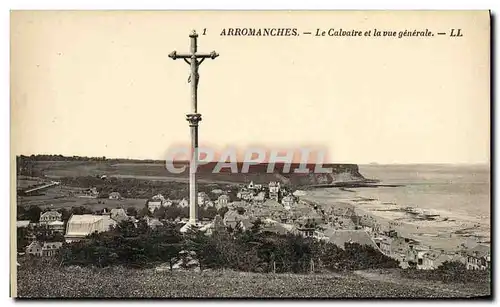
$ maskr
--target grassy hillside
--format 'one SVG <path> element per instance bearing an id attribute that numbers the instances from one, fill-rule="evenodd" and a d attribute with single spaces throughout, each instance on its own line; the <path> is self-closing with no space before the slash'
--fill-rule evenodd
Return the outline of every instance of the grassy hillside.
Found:
<path id="1" fill-rule="evenodd" d="M 464 297 L 490 295 L 489 284 L 479 288 L 473 285 L 442 285 L 437 283 L 413 282 L 408 283 L 401 279 L 382 281 L 376 278 L 366 278 L 359 274 L 348 273 L 342 274 L 320 274 L 308 275 L 244 273 L 228 271 L 224 272 L 209 271 L 200 273 L 176 272 L 126 269 L 121 267 L 98 269 L 71 267 L 64 267 L 47 270 L 43 268 L 31 267 L 21 267 L 18 272 L 18 298 L 37 298 L 41 297 L 52 298 L 75 297 L 83 298 L 87 297 L 106 298 L 110 297 L 161 298 L 253 297 L 270 298 L 276 297 L 289 298 L 311 297 L 316 298 L 356 298 L 369 297 L 392 298 L 427 298 Z"/>
<path id="2" fill-rule="evenodd" d="M 18 173 L 37 177 L 44 176 L 55 178 L 62 177 L 72 177 L 104 175 L 116 177 L 159 180 L 188 181 L 188 166 L 183 173 L 177 174 L 168 171 L 164 162 L 155 161 L 151 162 L 119 162 L 110 160 L 98 161 L 37 161 L 24 158 L 18 160 Z M 220 173 L 213 173 L 216 163 L 198 166 L 198 180 L 208 182 L 226 182 L 241 183 L 251 181 L 265 183 L 272 181 L 280 181 L 297 185 L 326 184 L 341 181 L 360 181 L 364 180 L 363 176 L 359 173 L 357 164 L 331 164 L 323 166 L 333 168 L 333 174 L 306 174 L 294 173 L 295 169 L 299 168 L 299 164 L 292 164 L 290 172 L 283 173 L 283 165 L 276 164 L 274 173 L 267 173 L 268 164 L 264 163 L 250 167 L 249 173 L 234 173 L 228 168 L 223 168 Z M 187 166 L 186 162 L 176 162 L 176 167 Z M 309 170 L 314 170 L 314 165 L 308 165 Z M 242 167 L 241 162 L 237 166 L 239 172 Z"/>

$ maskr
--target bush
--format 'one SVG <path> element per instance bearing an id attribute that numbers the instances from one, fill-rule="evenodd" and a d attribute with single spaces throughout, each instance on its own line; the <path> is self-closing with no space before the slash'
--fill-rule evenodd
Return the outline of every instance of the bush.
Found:
<path id="1" fill-rule="evenodd" d="M 479 271 L 467 270 L 465 265 L 456 261 L 447 261 L 434 270 L 428 270 L 406 269 L 402 271 L 402 276 L 406 278 L 427 280 L 432 281 L 438 281 L 446 283 L 489 283 L 491 278 L 491 274 L 489 270 Z"/>
<path id="2" fill-rule="evenodd" d="M 60 254 L 60 262 L 65 265 L 106 266 L 122 265 L 132 267 L 151 267 L 161 263 L 169 263 L 171 268 L 175 262 L 183 257 L 178 253 L 183 250 L 189 252 L 202 269 L 231 269 L 239 271 L 260 272 L 268 272 L 272 271 L 300 273 L 309 272 L 311 262 L 316 263 L 315 267 L 333 270 L 354 270 L 372 268 L 389 268 L 399 266 L 396 261 L 369 247 L 351 244 L 344 250 L 331 243 L 322 242 L 296 235 L 280 235 L 268 232 L 263 232 L 258 221 L 251 229 L 244 231 L 229 231 L 223 228 L 215 230 L 211 237 L 202 232 L 194 230 L 182 235 L 177 224 L 169 224 L 150 230 L 145 221 L 141 221 L 136 227 L 132 222 L 124 221 L 107 232 L 93 234 L 84 241 L 64 245 Z"/>

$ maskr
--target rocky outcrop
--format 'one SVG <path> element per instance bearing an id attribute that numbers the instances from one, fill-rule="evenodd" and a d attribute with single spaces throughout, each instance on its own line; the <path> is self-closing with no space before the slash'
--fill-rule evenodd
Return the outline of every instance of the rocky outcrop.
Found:
<path id="1" fill-rule="evenodd" d="M 268 164 L 262 163 L 260 164 L 251 166 L 248 173 L 241 173 L 242 164 L 238 164 L 238 173 L 232 173 L 229 168 L 222 169 L 220 173 L 213 173 L 214 165 L 203 165 L 198 172 L 200 179 L 206 179 L 237 182 L 248 182 L 253 181 L 257 183 L 266 183 L 272 181 L 279 181 L 284 184 L 296 186 L 330 185 L 335 184 L 361 182 L 367 181 L 360 173 L 357 164 L 330 164 L 321 166 L 324 168 L 331 168 L 331 172 L 327 173 L 320 173 L 315 165 L 307 165 L 308 172 L 295 172 L 295 170 L 300 168 L 300 164 L 292 164 L 289 171 L 283 169 L 283 165 L 276 165 L 273 172 L 268 172 Z"/>

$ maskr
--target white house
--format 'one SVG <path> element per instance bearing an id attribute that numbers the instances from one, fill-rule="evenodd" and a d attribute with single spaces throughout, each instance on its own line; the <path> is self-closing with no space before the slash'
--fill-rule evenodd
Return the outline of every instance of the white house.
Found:
<path id="1" fill-rule="evenodd" d="M 182 199 L 179 203 L 179 207 L 189 207 L 189 203 L 186 199 Z"/>
<path id="2" fill-rule="evenodd" d="M 28 220 L 19 220 L 15 222 L 17 223 L 16 224 L 17 228 L 25 228 L 29 227 L 30 223 L 30 221 Z"/>
<path id="3" fill-rule="evenodd" d="M 466 252 L 466 266 L 468 270 L 485 270 L 490 268 L 491 262 L 490 256 L 491 257 L 490 247 L 484 244 L 480 244 L 475 247 L 471 249 Z"/>
<path id="4" fill-rule="evenodd" d="M 65 238 L 67 243 L 78 241 L 95 232 L 104 232 L 109 230 L 111 226 L 117 225 L 116 221 L 112 220 L 110 216 L 106 215 L 99 215 L 86 214 L 82 215 L 72 215 L 67 223 Z"/>
<path id="5" fill-rule="evenodd" d="M 58 249 L 62 246 L 63 242 L 44 242 L 34 241 L 26 247 L 26 253 L 30 255 L 42 257 L 49 257 L 55 255 Z"/>
<path id="6" fill-rule="evenodd" d="M 288 195 L 283 197 L 282 202 L 281 202 L 285 209 L 290 210 L 293 205 L 295 201 L 294 197 L 292 195 Z"/>
<path id="7" fill-rule="evenodd" d="M 41 223 L 39 224 L 46 224 L 50 222 L 56 221 L 60 221 L 62 218 L 62 214 L 54 210 L 50 210 L 52 211 L 49 211 L 41 213 L 39 222 Z"/>
<path id="8" fill-rule="evenodd" d="M 148 206 L 148 210 L 152 213 L 156 210 L 162 207 L 162 202 L 158 200 L 154 201 L 150 200 L 147 205 Z"/>
<path id="9" fill-rule="evenodd" d="M 158 195 L 154 195 L 151 199 L 154 201 L 160 201 L 161 203 L 165 202 L 166 199 L 165 198 L 162 194 L 156 194 Z"/>
<path id="10" fill-rule="evenodd" d="M 206 193 L 204 192 L 198 192 L 197 199 L 198 206 L 199 205 L 205 205 L 210 199 Z"/>
<path id="11" fill-rule="evenodd" d="M 51 221 L 53 222 L 49 222 L 46 224 L 49 229 L 53 231 L 58 232 L 64 233 L 64 222 L 62 221 Z"/>
<path id="12" fill-rule="evenodd" d="M 219 196 L 217 200 L 217 204 L 219 208 L 222 207 L 227 206 L 227 205 L 229 201 L 230 200 L 228 195 L 224 194 L 223 194 Z"/>
<path id="13" fill-rule="evenodd" d="M 163 202 L 162 206 L 164 207 L 168 207 L 172 205 L 173 204 L 172 200 L 168 199 L 167 199 Z"/>
<path id="14" fill-rule="evenodd" d="M 118 200 L 122 199 L 121 195 L 119 194 L 121 193 L 115 192 L 111 192 L 109 195 L 109 199 Z"/>

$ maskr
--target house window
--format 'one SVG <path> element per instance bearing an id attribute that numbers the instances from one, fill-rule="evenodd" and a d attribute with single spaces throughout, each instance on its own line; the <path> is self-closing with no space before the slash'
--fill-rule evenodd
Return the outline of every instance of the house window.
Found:
<path id="1" fill-rule="evenodd" d="M 418 265 L 422 265 L 423 263 L 423 259 L 419 258 L 418 261 Z"/>

